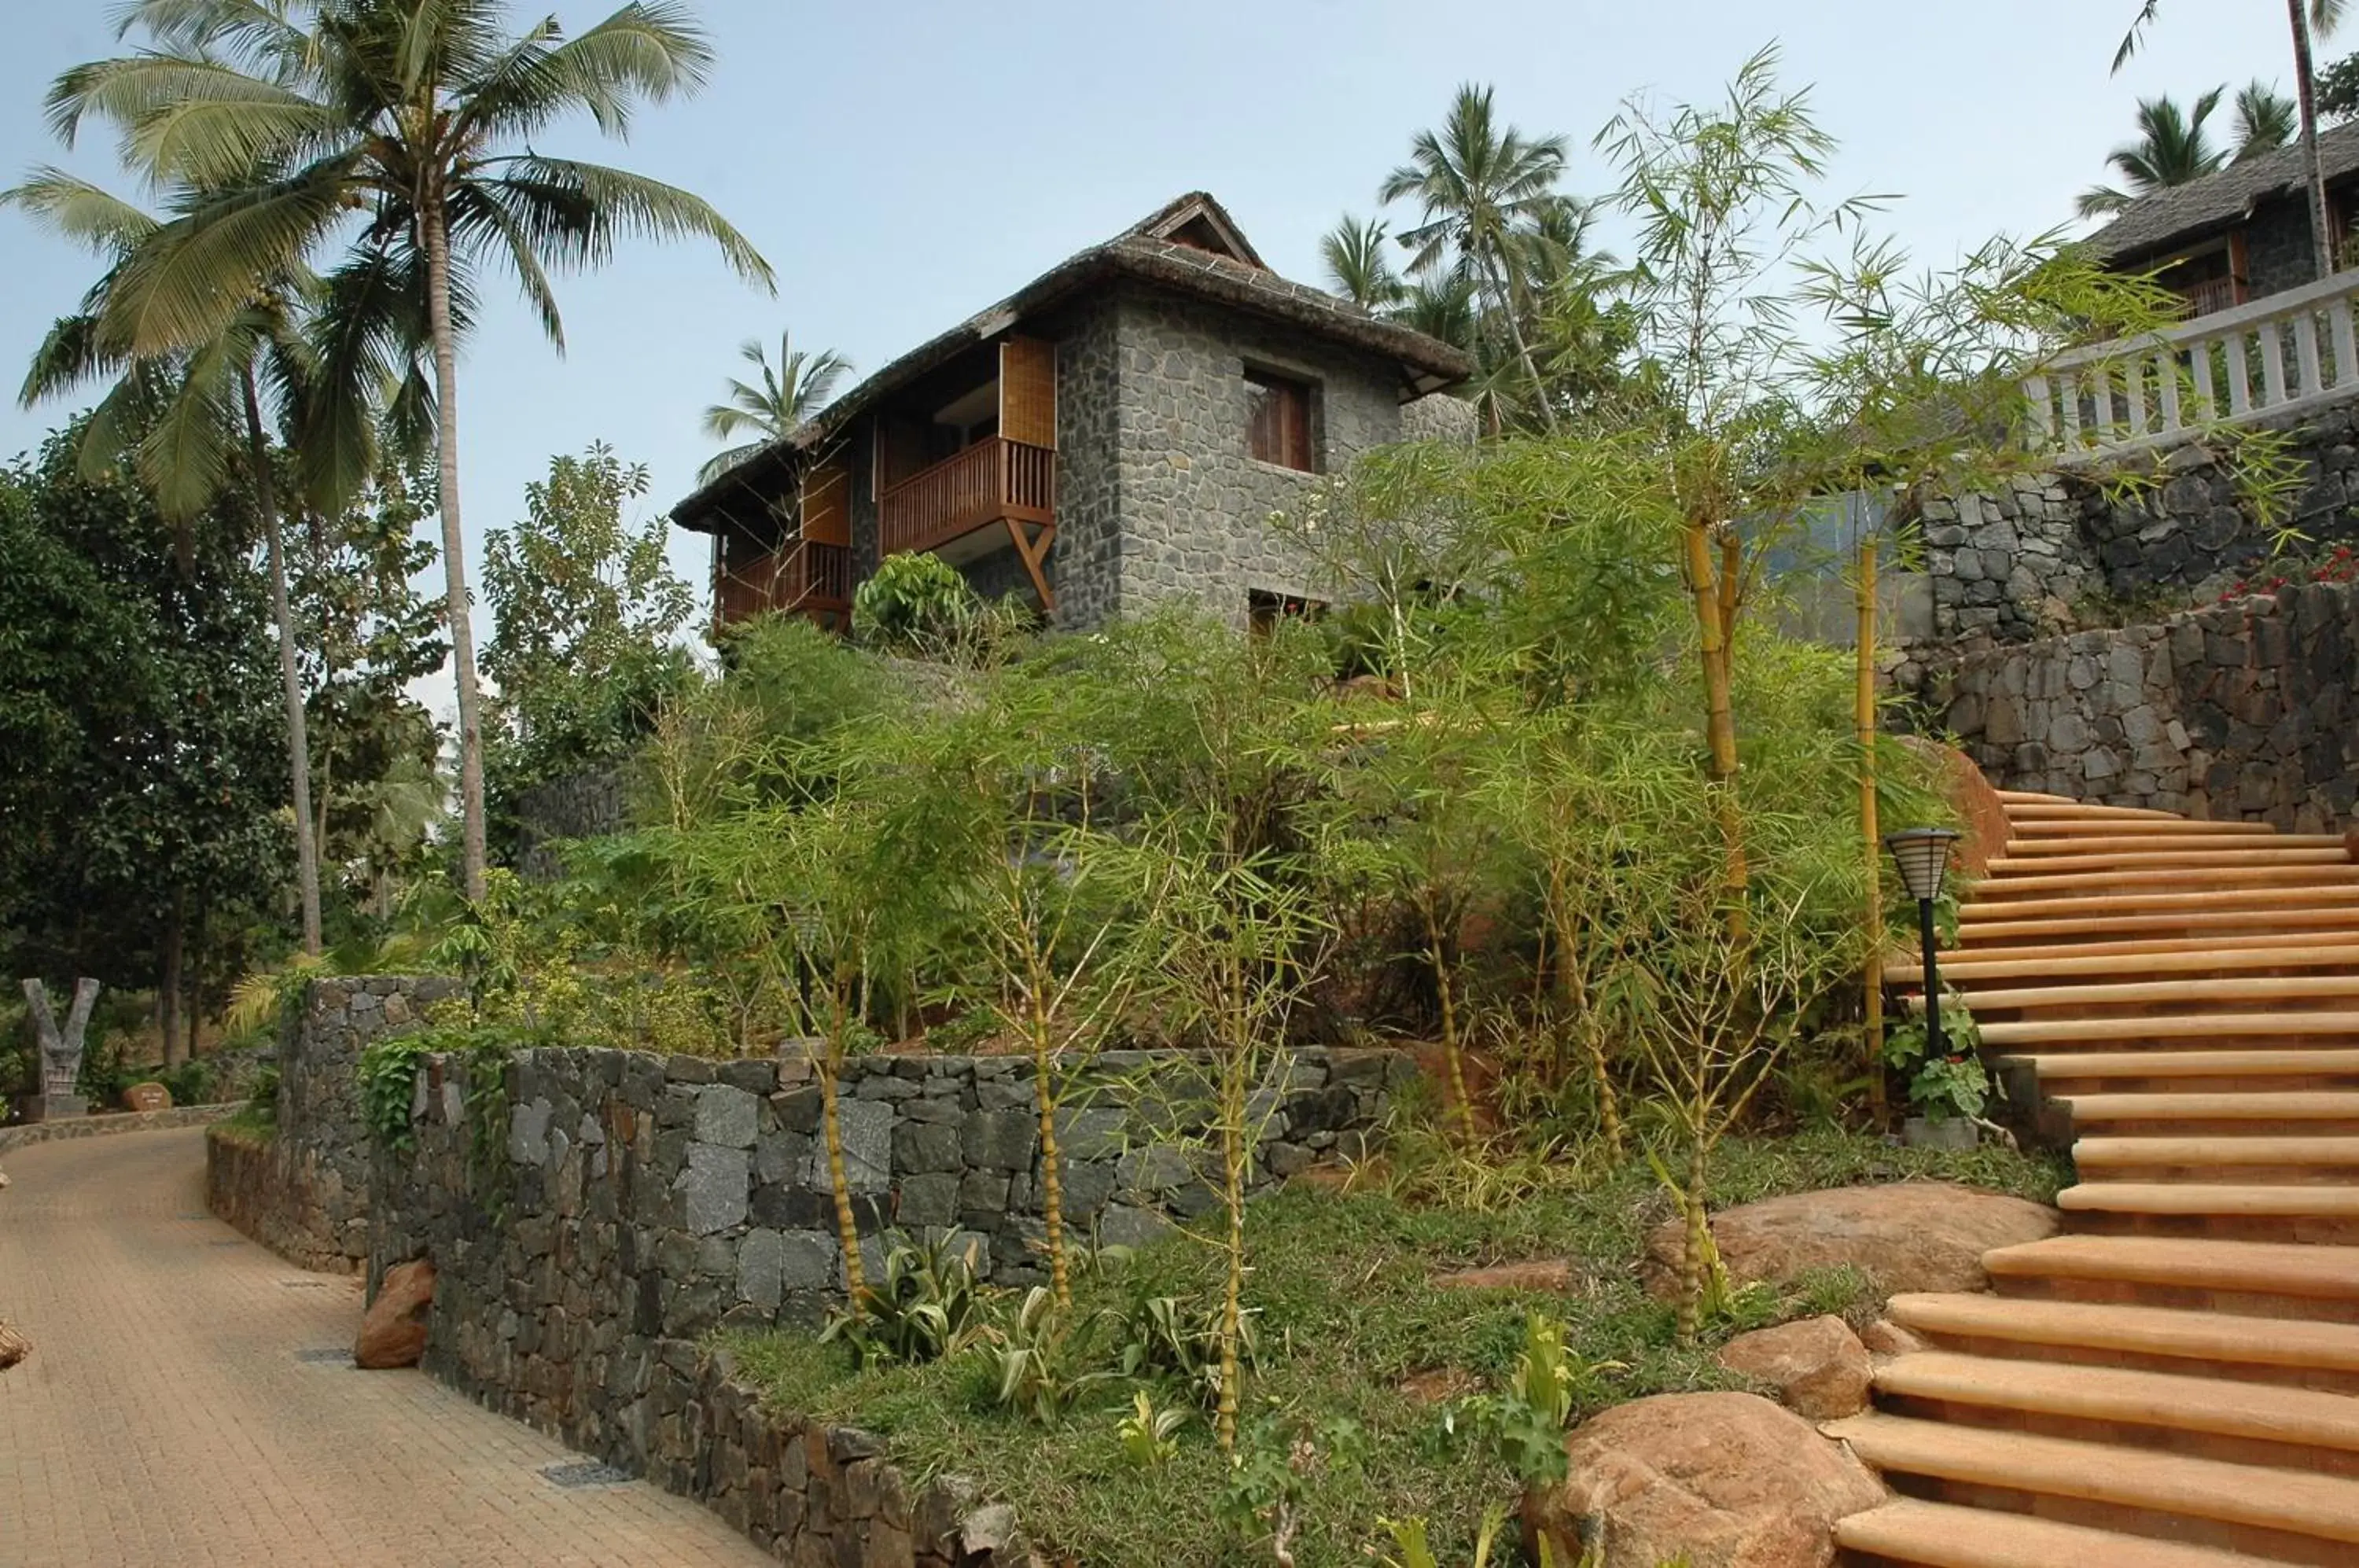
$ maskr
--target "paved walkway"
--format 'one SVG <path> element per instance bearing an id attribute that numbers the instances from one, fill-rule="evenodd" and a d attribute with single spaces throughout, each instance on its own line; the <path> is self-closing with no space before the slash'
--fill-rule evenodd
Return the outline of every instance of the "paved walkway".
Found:
<path id="1" fill-rule="evenodd" d="M 770 1561 L 706 1510 L 639 1482 L 563 1489 L 541 1471 L 582 1459 L 554 1441 L 485 1410 L 415 1371 L 364 1373 L 310 1352 L 349 1353 L 362 1306 L 356 1280 L 300 1272 L 203 1212 L 201 1130 L 130 1134 L 36 1145 L 5 1157 L 13 1185 L 0 1192 L 0 1311 L 34 1340 L 32 1356 L 0 1377 L 0 1568 L 341 1568 L 544 1565 L 756 1565 Z"/>

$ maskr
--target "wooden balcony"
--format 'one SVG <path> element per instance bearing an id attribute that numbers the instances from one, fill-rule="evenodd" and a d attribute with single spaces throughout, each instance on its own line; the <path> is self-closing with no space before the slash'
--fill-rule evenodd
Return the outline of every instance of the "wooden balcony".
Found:
<path id="1" fill-rule="evenodd" d="M 723 626 L 766 612 L 804 614 L 826 627 L 840 629 L 848 625 L 851 604 L 851 550 L 845 546 L 791 539 L 774 550 L 733 572 L 724 572 L 715 584 L 715 606 L 718 622 Z"/>
<path id="2" fill-rule="evenodd" d="M 930 550 L 962 559 L 993 547 L 995 541 L 967 542 L 973 534 L 1002 525 L 1020 546 L 1054 526 L 1056 454 L 1053 449 L 989 436 L 887 488 L 879 499 L 881 553 Z"/>

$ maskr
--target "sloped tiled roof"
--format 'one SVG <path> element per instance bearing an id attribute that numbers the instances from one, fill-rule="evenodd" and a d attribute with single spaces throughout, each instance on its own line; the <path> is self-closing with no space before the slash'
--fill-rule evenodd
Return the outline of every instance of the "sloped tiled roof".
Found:
<path id="1" fill-rule="evenodd" d="M 2304 151 L 2298 142 L 2181 185 L 2162 188 L 2138 200 L 2087 242 L 2103 261 L 2134 262 L 2167 253 L 2246 219 L 2262 201 L 2280 196 L 2299 196 L 2306 178 Z M 2329 182 L 2359 171 L 2359 121 L 2323 131 L 2319 137 L 2321 161 Z"/>
<path id="2" fill-rule="evenodd" d="M 1069 258 L 1000 302 L 886 365 L 794 431 L 692 493 L 672 510 L 672 520 L 687 528 L 711 528 L 704 517 L 723 492 L 755 479 L 762 469 L 792 465 L 799 454 L 821 447 L 881 400 L 971 348 L 1006 333 L 1025 318 L 1042 312 L 1083 287 L 1119 278 L 1133 278 L 1279 321 L 1390 359 L 1405 369 L 1404 382 L 1416 392 L 1436 390 L 1466 379 L 1475 368 L 1468 355 L 1454 346 L 1381 318 L 1323 290 L 1286 279 L 1266 267 L 1220 204 L 1206 192 L 1192 192 L 1173 201 L 1121 234 Z M 1224 248 L 1218 252 L 1167 236 L 1190 231 L 1217 236 Z"/>

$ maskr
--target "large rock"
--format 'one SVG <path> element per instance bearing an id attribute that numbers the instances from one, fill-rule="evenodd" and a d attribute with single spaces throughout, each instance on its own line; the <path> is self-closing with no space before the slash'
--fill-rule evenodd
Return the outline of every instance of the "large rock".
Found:
<path id="1" fill-rule="evenodd" d="M 2059 1229 L 2055 1210 L 2027 1201 L 1951 1183 L 1914 1181 L 1888 1185 L 1844 1188 L 1775 1198 L 1723 1211 L 1712 1216 L 1712 1233 L 1731 1278 L 1738 1283 L 1785 1280 L 1812 1268 L 1852 1265 L 1869 1274 L 1884 1293 L 1981 1291 L 1988 1285 L 1980 1257 L 1992 1248 L 2047 1238 Z M 1675 1219 L 1651 1232 L 1642 1269 L 1647 1289 L 1662 1300 L 1676 1294 L 1684 1227 Z"/>
<path id="2" fill-rule="evenodd" d="M 366 1369 L 383 1369 L 416 1366 L 427 1343 L 427 1314 L 435 1292 L 436 1270 L 430 1260 L 421 1259 L 395 1266 L 386 1271 L 375 1300 L 370 1303 L 358 1334 L 353 1350 L 355 1366 Z"/>
<path id="3" fill-rule="evenodd" d="M 1955 851 L 1958 867 L 1974 877 L 1984 875 L 1989 859 L 2002 853 L 2012 832 L 1997 792 L 1975 763 L 1958 748 L 1922 737 L 1900 736 L 1897 744 L 1931 763 L 1939 783 L 1960 821 L 1964 833 Z"/>
<path id="4" fill-rule="evenodd" d="M 1739 1335 L 1725 1345 L 1718 1358 L 1723 1367 L 1775 1386 L 1782 1403 L 1800 1415 L 1815 1420 L 1837 1419 L 1859 1412 L 1867 1406 L 1872 1367 L 1867 1349 L 1842 1318 L 1828 1314 Z"/>
<path id="5" fill-rule="evenodd" d="M 1835 1557 L 1832 1529 L 1836 1520 L 1880 1504 L 1884 1487 L 1844 1446 L 1821 1436 L 1808 1421 L 1766 1399 L 1740 1392 L 1657 1396 L 1609 1409 L 1575 1430 L 1566 1441 L 1570 1472 L 1563 1486 L 1527 1497 L 1523 1519 L 1527 1540 L 1549 1536 L 1558 1563 L 1588 1562 L 1583 1550 L 1597 1548 L 1596 1568 L 1652 1568 L 1675 1560 L 1694 1568 L 1829 1568 Z"/>

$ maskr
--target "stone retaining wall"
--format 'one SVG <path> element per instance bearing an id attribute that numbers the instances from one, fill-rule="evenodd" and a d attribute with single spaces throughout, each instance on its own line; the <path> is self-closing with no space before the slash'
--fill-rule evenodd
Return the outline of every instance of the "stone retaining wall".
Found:
<path id="1" fill-rule="evenodd" d="M 2267 821 L 2291 832 L 2337 832 L 2350 823 L 2359 795 L 2359 701 L 2353 649 L 2359 641 L 2359 586 L 2311 583 L 2173 616 L 2160 623 L 1980 648 L 1938 665 L 1903 666 L 1899 684 L 1918 701 L 1931 728 L 1950 731 L 2000 788 L 2046 790 L 2104 803 L 2182 811 L 2201 817 Z"/>
<path id="2" fill-rule="evenodd" d="M 1903 633 L 1927 648 L 1940 648 L 1978 637 L 2017 643 L 2087 628 L 2092 620 L 2158 598 L 2194 603 L 2263 570 L 2276 545 L 2276 529 L 2257 524 L 2241 495 L 2235 463 L 2192 441 L 2164 453 L 2150 483 L 2130 492 L 2108 483 L 2115 474 L 2080 471 L 2019 475 L 1991 492 L 1928 498 L 1921 506 L 1925 568 L 1930 592 L 1930 617 Z M 2274 425 L 2290 438 L 2286 455 L 2299 472 L 2299 492 L 2284 522 L 2318 546 L 2359 539 L 2359 444 L 2351 407 Z"/>
<path id="3" fill-rule="evenodd" d="M 437 976 L 356 976 L 310 982 L 281 1036 L 276 1137 L 224 1153 L 220 1135 L 208 1139 L 208 1204 L 218 1216 L 300 1267 L 322 1271 L 359 1272 L 369 1258 L 370 1150 L 357 1105 L 356 1069 L 361 1050 L 375 1038 L 418 1022 L 427 1004 L 460 993 L 458 981 Z"/>
<path id="4" fill-rule="evenodd" d="M 0 1128 L 0 1152 L 40 1142 L 125 1133 L 205 1126 L 234 1114 L 241 1106 L 241 1101 L 223 1104 L 169 1108 L 147 1112 L 105 1113 Z"/>
<path id="5" fill-rule="evenodd" d="M 606 1460 L 713 1504 L 792 1561 L 880 1562 L 908 1562 L 892 1481 L 854 1481 L 857 1459 L 832 1455 L 826 1472 L 807 1443 L 800 1473 L 784 1450 L 788 1430 L 753 1420 L 749 1394 L 719 1396 L 702 1344 L 713 1331 L 813 1320 L 841 1298 L 843 1278 L 821 1138 L 820 1091 L 801 1061 L 713 1062 L 603 1050 L 540 1050 L 519 1054 L 483 1138 L 455 1064 L 429 1055 L 420 1063 L 411 1151 L 379 1154 L 372 1184 L 370 1281 L 410 1258 L 431 1257 L 439 1274 L 424 1367 L 473 1397 Z M 848 1184 L 872 1276 L 889 1226 L 920 1236 L 971 1235 L 988 1276 L 1001 1284 L 1039 1279 L 1039 1170 L 1028 1063 L 1016 1058 L 867 1057 L 848 1071 L 840 1097 Z M 1192 1151 L 1172 1140 L 1201 1131 L 1209 1105 L 1199 1061 L 1171 1053 L 1109 1053 L 1064 1102 L 1061 1169 L 1069 1226 L 1104 1242 L 1142 1242 L 1218 1207 Z M 1259 1183 L 1365 1143 L 1412 1063 L 1397 1051 L 1315 1051 L 1293 1058 L 1256 1093 Z M 841 1520 L 867 1520 L 852 1547 Z"/>

